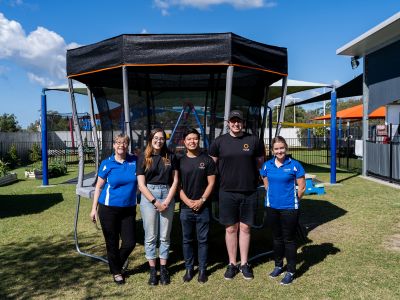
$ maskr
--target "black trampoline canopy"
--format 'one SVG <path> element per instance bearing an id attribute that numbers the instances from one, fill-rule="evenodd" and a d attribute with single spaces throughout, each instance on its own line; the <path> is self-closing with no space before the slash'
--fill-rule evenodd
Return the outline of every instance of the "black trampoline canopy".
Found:
<path id="1" fill-rule="evenodd" d="M 230 65 L 250 70 L 254 73 L 261 72 L 265 73 L 263 77 L 271 78 L 274 82 L 287 75 L 288 71 L 287 60 L 287 48 L 273 46 L 253 41 L 232 33 L 210 33 L 208 34 L 124 34 L 89 45 L 73 49 L 67 51 L 67 76 L 87 84 L 91 81 L 88 74 L 112 70 L 123 66 L 136 67 L 153 67 L 154 71 L 162 73 L 167 72 L 171 73 L 178 72 L 177 68 L 183 68 L 192 73 L 204 73 L 205 68 L 209 71 L 225 68 Z"/>

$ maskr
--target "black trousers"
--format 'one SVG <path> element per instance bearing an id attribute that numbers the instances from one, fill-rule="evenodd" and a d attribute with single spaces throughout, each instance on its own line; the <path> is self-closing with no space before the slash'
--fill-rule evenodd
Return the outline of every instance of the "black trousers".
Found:
<path id="1" fill-rule="evenodd" d="M 130 207 L 123 207 L 107 206 L 100 204 L 98 212 L 106 245 L 107 254 L 110 271 L 113 275 L 121 274 L 123 264 L 129 256 L 135 247 L 136 243 L 135 233 L 136 229 L 136 206 Z M 121 238 L 121 246 L 119 246 L 120 240 Z"/>
<path id="2" fill-rule="evenodd" d="M 295 238 L 299 215 L 298 209 L 275 209 L 267 207 L 267 221 L 272 231 L 275 266 L 279 267 L 283 267 L 283 258 L 286 257 L 287 263 L 287 271 L 293 273 L 296 271 L 296 257 L 297 247 Z"/>

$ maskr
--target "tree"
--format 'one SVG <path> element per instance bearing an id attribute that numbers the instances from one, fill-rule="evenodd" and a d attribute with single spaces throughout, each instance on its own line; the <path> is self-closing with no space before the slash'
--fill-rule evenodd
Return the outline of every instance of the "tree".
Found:
<path id="1" fill-rule="evenodd" d="M 18 124 L 18 122 L 16 116 L 13 114 L 8 114 L 4 113 L 4 114 L 0 116 L 0 132 L 16 132 L 21 130 L 21 128 Z"/>
<path id="2" fill-rule="evenodd" d="M 27 127 L 27 131 L 30 132 L 38 132 L 40 127 L 40 123 L 39 120 L 36 120 L 36 121 L 32 123 Z"/>

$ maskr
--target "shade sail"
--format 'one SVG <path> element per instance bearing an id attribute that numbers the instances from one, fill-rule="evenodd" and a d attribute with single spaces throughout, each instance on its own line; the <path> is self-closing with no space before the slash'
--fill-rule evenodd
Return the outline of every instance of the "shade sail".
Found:
<path id="1" fill-rule="evenodd" d="M 362 96 L 363 94 L 363 74 L 358 75 L 358 76 L 344 84 L 336 88 L 336 92 L 337 98 L 344 98 L 356 96 Z M 331 99 L 331 93 L 330 91 L 325 93 L 305 100 L 297 102 L 294 104 L 287 105 L 287 108 L 288 107 L 296 105 L 301 105 L 319 102 L 322 101 Z"/>
<path id="2" fill-rule="evenodd" d="M 337 119 L 344 119 L 357 120 L 357 119 L 361 120 L 363 116 L 363 106 L 364 105 L 360 104 L 337 112 Z M 377 109 L 367 116 L 371 119 L 384 118 L 386 117 L 386 108 L 387 107 L 383 106 Z M 315 118 L 312 120 L 330 120 L 332 115 L 328 114 L 327 115 Z"/>

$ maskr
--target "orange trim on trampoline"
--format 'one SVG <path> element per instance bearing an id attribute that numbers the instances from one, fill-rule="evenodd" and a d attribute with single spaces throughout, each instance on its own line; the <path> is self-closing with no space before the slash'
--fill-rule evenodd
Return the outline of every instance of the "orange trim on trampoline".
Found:
<path id="1" fill-rule="evenodd" d="M 124 64 L 112 67 L 105 68 L 92 71 L 85 72 L 71 75 L 67 76 L 67 78 L 72 78 L 78 76 L 86 75 L 90 74 L 118 68 L 120 68 L 124 66 L 130 66 L 143 67 L 148 66 L 153 67 L 174 66 L 200 66 L 204 65 L 205 66 L 233 66 L 256 70 L 264 72 L 272 73 L 277 74 L 283 76 L 288 76 L 288 74 L 278 72 L 269 70 L 261 69 L 261 68 L 245 66 L 237 64 L 217 63 L 203 63 L 201 64 Z"/>

